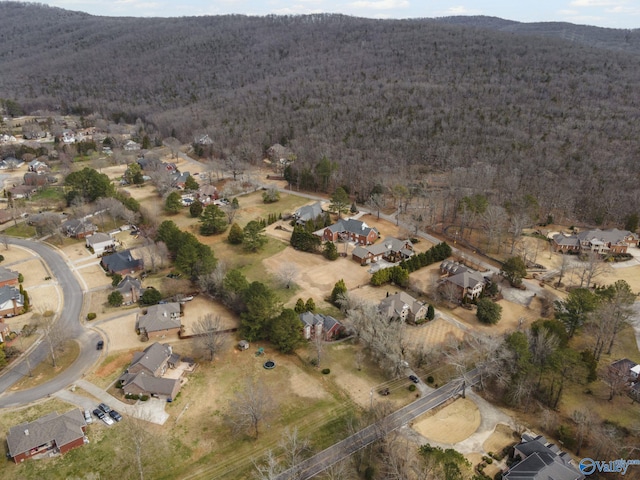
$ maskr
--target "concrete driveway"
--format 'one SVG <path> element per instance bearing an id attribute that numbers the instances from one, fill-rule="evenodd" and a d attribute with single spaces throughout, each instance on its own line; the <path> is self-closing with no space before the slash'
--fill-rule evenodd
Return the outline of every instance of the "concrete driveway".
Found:
<path id="1" fill-rule="evenodd" d="M 117 399 L 103 389 L 85 380 L 81 379 L 76 382 L 75 387 L 83 390 L 93 396 L 97 401 L 85 396 L 74 392 L 69 389 L 60 390 L 52 395 L 55 397 L 84 409 L 92 410 L 97 408 L 97 404 L 101 402 L 122 413 L 138 419 L 162 425 L 163 425 L 170 416 L 165 411 L 166 401 L 158 399 L 152 398 L 145 402 L 139 401 L 133 405 L 126 404 Z"/>

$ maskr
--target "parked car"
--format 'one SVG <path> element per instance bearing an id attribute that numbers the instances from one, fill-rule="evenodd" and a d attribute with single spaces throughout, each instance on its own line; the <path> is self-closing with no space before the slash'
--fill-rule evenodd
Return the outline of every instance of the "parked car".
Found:
<path id="1" fill-rule="evenodd" d="M 416 384 L 420 382 L 419 381 L 418 377 L 414 375 L 410 375 L 409 378 L 412 382 Z"/>
<path id="2" fill-rule="evenodd" d="M 104 418 L 105 417 L 105 413 L 102 410 L 98 409 L 94 409 L 93 412 L 94 415 L 100 419 Z"/>
<path id="3" fill-rule="evenodd" d="M 96 347 L 97 350 L 102 350 L 104 346 L 104 342 L 105 341 L 101 340 L 97 342 Z"/>
<path id="4" fill-rule="evenodd" d="M 110 412 L 111 410 L 111 408 L 107 405 L 103 403 L 100 403 L 98 406 L 101 411 L 105 413 L 105 414 Z"/>
<path id="5" fill-rule="evenodd" d="M 104 416 L 103 416 L 102 420 L 106 425 L 110 426 L 114 424 L 115 423 L 113 419 L 110 416 L 106 415 Z"/>
<path id="6" fill-rule="evenodd" d="M 120 422 L 122 419 L 121 413 L 120 415 L 118 411 L 112 410 L 109 413 L 110 417 L 114 419 L 116 422 Z"/>
<path id="7" fill-rule="evenodd" d="M 87 424 L 91 424 L 93 423 L 93 419 L 89 410 L 87 409 L 85 410 L 84 411 L 84 415 L 85 421 Z"/>

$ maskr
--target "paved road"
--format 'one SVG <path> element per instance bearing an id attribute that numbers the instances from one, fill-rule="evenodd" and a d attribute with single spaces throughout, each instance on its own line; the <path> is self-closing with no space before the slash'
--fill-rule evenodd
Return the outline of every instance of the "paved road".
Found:
<path id="1" fill-rule="evenodd" d="M 276 477 L 277 480 L 287 480 L 291 479 L 304 480 L 314 477 L 330 466 L 346 458 L 357 451 L 382 438 L 390 432 L 399 428 L 428 411 L 444 403 L 451 398 L 461 393 L 463 382 L 466 388 L 479 383 L 480 375 L 479 370 L 475 369 L 466 374 L 464 380 L 458 379 L 452 381 L 395 412 L 376 423 L 364 428 L 355 434 L 335 444 Z"/>
<path id="2" fill-rule="evenodd" d="M 98 334 L 84 327 L 80 321 L 83 302 L 83 292 L 77 279 L 63 257 L 51 247 L 45 244 L 29 240 L 10 238 L 9 242 L 33 251 L 40 257 L 62 289 L 64 301 L 63 308 L 58 320 L 58 327 L 66 330 L 71 338 L 76 339 L 80 346 L 80 353 L 78 359 L 68 368 L 48 382 L 26 390 L 11 392 L 7 391 L 13 384 L 28 374 L 28 366 L 24 358 L 0 376 L 0 408 L 12 407 L 26 404 L 43 398 L 65 388 L 81 377 L 84 372 L 98 360 L 100 353 L 95 347 L 96 343 L 100 338 Z M 41 342 L 28 354 L 30 362 L 32 368 L 39 363 L 47 358 L 49 351 L 45 342 Z"/>

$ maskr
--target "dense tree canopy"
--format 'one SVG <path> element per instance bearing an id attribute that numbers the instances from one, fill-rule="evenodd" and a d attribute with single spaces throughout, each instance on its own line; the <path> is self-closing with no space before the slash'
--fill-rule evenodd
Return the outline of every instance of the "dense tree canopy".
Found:
<path id="1" fill-rule="evenodd" d="M 108 197 L 114 194 L 115 190 L 109 178 L 106 174 L 100 173 L 91 167 L 86 167 L 81 170 L 73 172 L 66 176 L 65 181 L 65 186 L 70 187 L 70 191 L 67 194 L 67 199 L 69 203 L 74 198 L 78 196 L 91 203 L 101 197 Z"/>

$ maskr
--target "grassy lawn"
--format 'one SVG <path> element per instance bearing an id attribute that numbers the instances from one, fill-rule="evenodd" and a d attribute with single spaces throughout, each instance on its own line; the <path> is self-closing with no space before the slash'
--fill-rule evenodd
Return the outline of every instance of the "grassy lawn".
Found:
<path id="1" fill-rule="evenodd" d="M 23 238 L 30 238 L 36 236 L 36 231 L 35 227 L 28 225 L 24 222 L 17 225 L 12 225 L 6 228 L 4 231 L 7 235 Z"/>
<path id="2" fill-rule="evenodd" d="M 77 358 L 79 354 L 79 346 L 77 342 L 73 340 L 68 340 L 61 351 L 57 352 L 56 361 L 57 365 L 54 369 L 49 357 L 32 369 L 32 377 L 24 377 L 13 386 L 11 390 L 20 390 L 30 388 L 41 384 L 50 380 L 71 365 Z"/>
<path id="3" fill-rule="evenodd" d="M 107 356 L 101 364 L 92 372 L 86 375 L 87 381 L 91 382 L 102 388 L 106 388 L 110 385 L 123 373 L 125 369 L 131 362 L 135 351 L 140 351 L 136 349 L 128 352 L 120 352 Z"/>
<path id="4" fill-rule="evenodd" d="M 60 201 L 65 200 L 64 190 L 62 187 L 48 186 L 32 195 L 31 200 L 34 201 L 51 201 L 56 202 Z"/>

